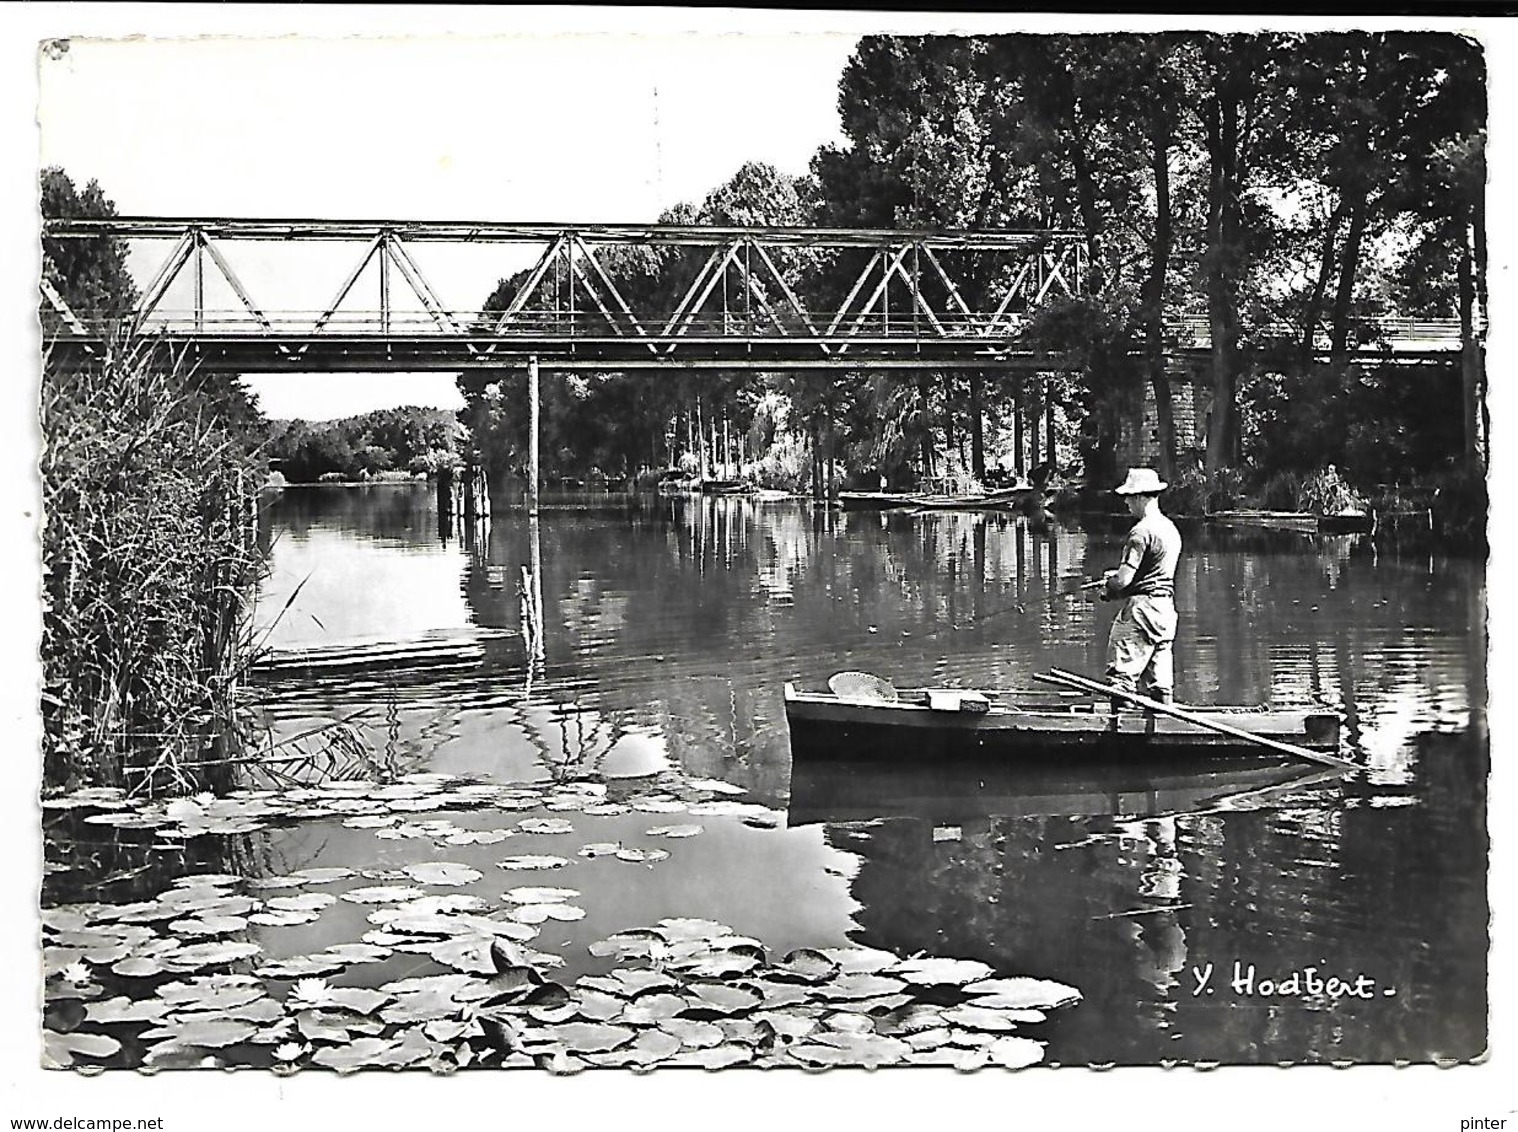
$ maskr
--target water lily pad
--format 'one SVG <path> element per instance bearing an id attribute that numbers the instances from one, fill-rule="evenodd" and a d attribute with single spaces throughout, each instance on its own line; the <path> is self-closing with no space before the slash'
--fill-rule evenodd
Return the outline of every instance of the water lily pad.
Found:
<path id="1" fill-rule="evenodd" d="M 650 828 L 645 832 L 650 836 L 663 836 L 669 838 L 686 838 L 698 835 L 705 831 L 701 824 L 680 824 L 678 825 L 667 825 Z"/>
<path id="2" fill-rule="evenodd" d="M 919 985 L 947 985 L 960 986 L 984 979 L 993 971 L 988 965 L 978 961 L 946 958 L 921 958 L 901 961 L 891 972 L 908 982 Z"/>
<path id="3" fill-rule="evenodd" d="M 975 996 L 996 995 L 999 1005 L 1033 1009 L 1053 1009 L 1078 1002 L 1082 996 L 1078 989 L 1055 981 L 1024 977 L 1010 977 L 973 982 L 963 988 L 967 993 Z"/>
<path id="4" fill-rule="evenodd" d="M 365 904 L 396 903 L 424 895 L 423 890 L 408 886 L 394 885 L 396 886 L 374 886 L 351 889 L 342 893 L 340 898 L 351 902 Z"/>
<path id="5" fill-rule="evenodd" d="M 400 818 L 395 814 L 361 814 L 346 818 L 342 824 L 348 828 L 382 828 L 394 825 Z"/>
<path id="6" fill-rule="evenodd" d="M 922 1003 L 909 1006 L 899 1011 L 890 1019 L 889 1028 L 892 1033 L 908 1034 L 946 1028 L 943 1018 L 944 1007 Z"/>
<path id="7" fill-rule="evenodd" d="M 430 991 L 399 995 L 395 1001 L 382 1009 L 380 1016 L 385 1022 L 393 1024 L 422 1023 L 439 1020 L 453 1020 L 459 1014 L 462 1004 L 454 999 L 450 993 L 440 989 Z"/>
<path id="8" fill-rule="evenodd" d="M 841 1011 L 826 1015 L 818 1020 L 822 1027 L 827 1030 L 849 1033 L 875 1033 L 874 1020 L 863 1014 Z"/>
<path id="9" fill-rule="evenodd" d="M 245 975 L 214 975 L 181 982 L 168 983 L 158 987 L 155 993 L 158 998 L 178 1009 L 212 1010 L 231 1008 L 265 997 L 265 989 L 259 980 Z"/>
<path id="10" fill-rule="evenodd" d="M 354 870 L 350 868 L 337 866 L 313 867 L 299 870 L 292 875 L 301 878 L 303 884 L 314 885 L 319 885 L 342 879 L 346 879 L 356 875 Z"/>
<path id="11" fill-rule="evenodd" d="M 579 896 L 580 892 L 576 889 L 548 887 L 516 887 L 503 894 L 503 899 L 511 903 L 526 904 L 534 904 L 563 902 Z"/>
<path id="12" fill-rule="evenodd" d="M 167 970 L 155 956 L 132 956 L 115 963 L 111 968 L 112 972 L 122 977 L 140 978 L 151 977 Z"/>
<path id="13" fill-rule="evenodd" d="M 455 886 L 469 884 L 480 879 L 483 874 L 470 866 L 448 862 L 431 862 L 408 866 L 402 870 L 408 876 L 419 883 L 444 886 Z"/>
<path id="14" fill-rule="evenodd" d="M 791 1058 L 805 1063 L 823 1066 L 860 1066 L 871 1068 L 900 1063 L 913 1051 L 901 1040 L 870 1034 L 855 1034 L 833 1031 L 818 1034 L 802 1043 L 789 1047 L 787 1052 Z"/>
<path id="15" fill-rule="evenodd" d="M 982 1008 L 971 1005 L 961 1005 L 945 1011 L 943 1015 L 944 1021 L 956 1026 L 987 1032 L 1009 1032 L 1015 1029 L 1016 1023 L 1006 1012 Z"/>
<path id="16" fill-rule="evenodd" d="M 951 1031 L 945 1027 L 940 1027 L 903 1035 L 902 1039 L 914 1050 L 930 1050 L 949 1044 L 951 1037 Z"/>
<path id="17" fill-rule="evenodd" d="M 864 999 L 901 992 L 906 987 L 902 980 L 887 976 L 858 973 L 842 975 L 831 981 L 816 987 L 813 993 L 820 998 L 840 1000 Z"/>
<path id="18" fill-rule="evenodd" d="M 209 1048 L 222 1048 L 244 1042 L 256 1032 L 257 1026 L 243 1021 L 206 1016 L 202 1017 L 176 1016 L 168 1020 L 162 1025 L 142 1033 L 143 1040 L 164 1038 L 167 1044 L 184 1047 Z"/>
<path id="19" fill-rule="evenodd" d="M 628 800 L 627 805 L 632 809 L 643 812 L 656 813 L 681 813 L 686 811 L 687 807 L 686 803 L 673 798 L 661 797 L 636 797 Z"/>
<path id="20" fill-rule="evenodd" d="M 194 944 L 186 946 L 164 956 L 161 961 L 166 968 L 178 971 L 188 971 L 230 963 L 261 953 L 262 949 L 260 945 L 250 942 L 223 941 Z"/>
<path id="21" fill-rule="evenodd" d="M 654 929 L 662 938 L 671 943 L 684 941 L 713 940 L 719 937 L 734 934 L 728 926 L 715 921 L 692 918 L 666 918 L 660 920 Z"/>
<path id="22" fill-rule="evenodd" d="M 1005 1068 L 1015 1069 L 1038 1064 L 1044 1059 L 1044 1045 L 1034 1040 L 1022 1037 L 1005 1037 L 997 1040 L 986 1049 L 990 1062 Z"/>
<path id="23" fill-rule="evenodd" d="M 619 816 L 631 812 L 631 808 L 624 804 L 612 802 L 602 802 L 583 807 L 582 812 L 588 815 L 597 816 Z"/>
<path id="24" fill-rule="evenodd" d="M 265 908 L 270 910 L 308 912 L 318 912 L 335 903 L 337 898 L 333 894 L 317 892 L 290 896 L 273 897 L 265 901 Z"/>
<path id="25" fill-rule="evenodd" d="M 843 973 L 873 974 L 886 970 L 899 962 L 899 957 L 885 950 L 858 947 L 822 948 L 821 953 L 837 964 Z"/>
<path id="26" fill-rule="evenodd" d="M 50 1030 L 44 1030 L 44 1066 L 66 1068 L 74 1065 L 76 1057 L 103 1058 L 111 1056 L 121 1048 L 121 1043 L 110 1035 L 83 1033 L 60 1033 Z"/>
<path id="27" fill-rule="evenodd" d="M 786 977 L 808 982 L 822 982 L 838 975 L 841 970 L 840 965 L 821 951 L 807 948 L 791 951 L 779 962 L 772 966 L 772 972 Z"/>
<path id="28" fill-rule="evenodd" d="M 505 858 L 497 862 L 498 867 L 515 871 L 548 870 L 561 868 L 571 864 L 566 858 L 550 855 L 519 855 Z"/>
<path id="29" fill-rule="evenodd" d="M 658 1029 L 646 1029 L 638 1033 L 628 1050 L 635 1063 L 652 1064 L 664 1061 L 682 1049 L 682 1043 L 679 1038 Z"/>
<path id="30" fill-rule="evenodd" d="M 285 927 L 314 922 L 319 918 L 319 913 L 315 912 L 281 911 L 266 911 L 253 914 L 248 917 L 249 922 L 260 926 Z"/>
<path id="31" fill-rule="evenodd" d="M 741 1013 L 759 1005 L 764 1000 L 758 992 L 742 987 L 717 984 L 694 984 L 689 989 L 695 1006 L 718 1014 L 729 1015 Z"/>
<path id="32" fill-rule="evenodd" d="M 404 911 L 424 913 L 439 913 L 446 914 L 477 911 L 485 909 L 490 906 L 484 898 L 469 893 L 448 893 L 427 895 L 408 902 L 401 906 Z"/>
<path id="33" fill-rule="evenodd" d="M 228 934 L 247 928 L 248 920 L 240 916 L 206 916 L 182 919 L 171 922 L 169 926 L 170 930 L 182 935 L 193 936 L 207 936 Z"/>
<path id="34" fill-rule="evenodd" d="M 621 847 L 617 850 L 615 855 L 617 859 L 633 863 L 656 863 L 667 859 L 671 856 L 668 851 L 656 848 Z"/>
<path id="35" fill-rule="evenodd" d="M 756 978 L 748 980 L 746 984 L 763 995 L 765 1008 L 775 1008 L 808 1002 L 812 995 L 806 987 L 793 983 L 780 983 Z"/>
<path id="36" fill-rule="evenodd" d="M 583 857 L 592 858 L 615 855 L 622 846 L 618 843 L 591 843 L 581 847 L 577 854 Z"/>
<path id="37" fill-rule="evenodd" d="M 657 1024 L 658 1029 L 675 1036 L 687 1048 L 711 1048 L 722 1044 L 725 1040 L 725 1033 L 720 1027 L 710 1022 L 675 1017 L 660 1020 Z"/>
<path id="38" fill-rule="evenodd" d="M 586 1020 L 602 1022 L 613 1020 L 620 1015 L 625 1005 L 623 999 L 615 995 L 581 986 L 575 990 L 574 1003 L 579 1015 Z"/>
<path id="39" fill-rule="evenodd" d="M 547 1028 L 547 1033 L 568 1050 L 578 1053 L 600 1052 L 613 1049 L 633 1039 L 636 1032 L 630 1028 L 600 1023 L 569 1023 Z"/>
<path id="40" fill-rule="evenodd" d="M 486 845 L 498 843 L 513 835 L 512 831 L 500 829 L 478 830 L 459 829 L 449 834 L 444 839 L 446 844 L 457 846 L 464 845 Z"/>
<path id="41" fill-rule="evenodd" d="M 571 833 L 575 830 L 573 824 L 566 819 L 554 818 L 529 818 L 519 821 L 516 828 L 524 833 L 557 835 Z"/>
<path id="42" fill-rule="evenodd" d="M 612 972 L 611 977 L 617 985 L 623 988 L 628 997 L 635 997 L 654 991 L 676 988 L 680 985 L 676 980 L 660 972 L 635 969 L 620 969 Z"/>
<path id="43" fill-rule="evenodd" d="M 490 940 L 486 937 L 472 933 L 437 941 L 418 941 L 396 945 L 396 950 L 414 952 L 430 956 L 437 962 L 458 971 L 480 974 L 490 974 L 495 970 L 490 958 Z"/>
<path id="44" fill-rule="evenodd" d="M 746 792 L 744 788 L 719 780 L 707 778 L 694 778 L 685 781 L 683 785 L 688 789 L 718 794 L 733 795 L 742 794 Z"/>
<path id="45" fill-rule="evenodd" d="M 616 933 L 604 940 L 590 944 L 587 950 L 596 957 L 640 958 L 650 957 L 656 949 L 662 949 L 665 944 L 663 937 L 646 929 L 635 929 L 630 931 Z"/>
<path id="46" fill-rule="evenodd" d="M 354 1039 L 345 1045 L 324 1047 L 316 1051 L 312 1056 L 313 1063 L 342 1072 L 350 1072 L 383 1064 L 380 1058 L 394 1049 L 397 1044 L 393 1041 L 371 1037 Z"/>
<path id="47" fill-rule="evenodd" d="M 975 997 L 964 1004 L 971 1007 L 994 1010 L 1003 1014 L 1012 1021 L 1023 1023 L 1040 1023 L 1046 1021 L 1048 1016 L 1043 1010 L 1026 1009 L 1014 1004 L 1022 1000 L 1016 996 L 985 995 Z"/>
<path id="48" fill-rule="evenodd" d="M 762 959 L 748 953 L 718 949 L 709 953 L 707 957 L 688 964 L 685 968 L 690 974 L 708 978 L 726 978 L 749 973 L 761 965 Z"/>
<path id="49" fill-rule="evenodd" d="M 318 957 L 324 959 L 329 957 L 333 960 L 344 963 L 358 963 L 379 961 L 392 954 L 391 948 L 365 943 L 342 943 L 328 946 Z"/>
<path id="50" fill-rule="evenodd" d="M 690 1001 L 681 996 L 667 993 L 653 993 L 643 995 L 627 1005 L 622 1012 L 621 1020 L 631 1025 L 646 1025 L 677 1017 L 691 1005 Z"/>
<path id="51" fill-rule="evenodd" d="M 269 961 L 256 968 L 255 973 L 262 978 L 294 978 L 330 975 L 342 970 L 346 965 L 346 961 L 331 953 L 319 953 L 314 955 L 294 956 Z"/>
<path id="52" fill-rule="evenodd" d="M 283 1006 L 271 998 L 264 997 L 241 1006 L 215 1012 L 219 1017 L 261 1024 L 273 1022 L 285 1016 Z"/>
<path id="53" fill-rule="evenodd" d="M 815 1030 L 819 1024 L 816 1018 L 797 1012 L 775 1010 L 756 1012 L 753 1016 L 754 1020 L 768 1025 L 779 1035 L 787 1039 L 792 1040 L 803 1037 Z"/>
<path id="54" fill-rule="evenodd" d="M 683 1049 L 669 1059 L 668 1064 L 698 1067 L 708 1069 L 719 1069 L 752 1062 L 754 1058 L 754 1051 L 746 1046 L 734 1044 L 724 1044 L 719 1046 Z"/>
<path id="55" fill-rule="evenodd" d="M 91 1003 L 85 1007 L 85 1018 L 89 1021 L 101 1024 L 157 1021 L 170 1011 L 170 1005 L 162 1000 L 150 999 L 135 1001 L 124 996 L 119 996 L 104 1001 Z"/>

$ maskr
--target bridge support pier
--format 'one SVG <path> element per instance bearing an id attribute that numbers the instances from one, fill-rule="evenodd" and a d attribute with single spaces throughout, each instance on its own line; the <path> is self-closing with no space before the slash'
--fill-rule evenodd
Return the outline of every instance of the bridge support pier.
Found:
<path id="1" fill-rule="evenodd" d="M 529 430 L 528 475 L 526 489 L 526 505 L 529 517 L 537 517 L 539 507 L 540 465 L 540 418 L 539 373 L 538 359 L 535 355 L 529 357 L 527 366 L 529 414 Z"/>

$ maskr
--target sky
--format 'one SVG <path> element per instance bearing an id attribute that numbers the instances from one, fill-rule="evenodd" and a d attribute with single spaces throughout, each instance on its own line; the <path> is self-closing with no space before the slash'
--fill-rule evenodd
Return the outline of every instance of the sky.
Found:
<path id="1" fill-rule="evenodd" d="M 835 83 L 857 35 L 867 32 L 1261 27 L 1263 18 L 1000 15 L 649 9 L 0 3 L 0 115 L 10 216 L 0 273 L 9 411 L 0 415 L 0 479 L 7 484 L 0 551 L 10 642 L 0 712 L 13 755 L 3 818 L 15 837 L 0 904 L 8 912 L 3 954 L 13 971 L 31 972 L 37 957 L 24 908 L 36 905 L 37 683 L 37 452 L 36 199 L 26 169 L 61 163 L 79 183 L 96 177 L 123 213 L 647 222 L 673 202 L 698 199 L 750 159 L 800 173 L 817 146 L 836 136 Z M 240 1075 L 109 1075 L 91 1081 L 37 1070 L 36 984 L 30 975 L 0 981 L 0 1117 L 166 1116 L 165 1129 L 241 1129 L 312 1126 L 312 1102 L 326 1119 L 385 1116 L 392 1128 L 435 1121 L 437 1099 L 499 1119 L 551 1115 L 555 1126 L 641 1128 L 720 1113 L 724 1128 L 770 1127 L 777 1118 L 922 1127 L 943 1120 L 945 1103 L 1001 1121 L 1045 1114 L 1064 1127 L 1102 1126 L 1131 1109 L 1134 1086 L 1169 1118 L 1190 1112 L 1242 1129 L 1278 1127 L 1284 1103 L 1304 1129 L 1372 1120 L 1381 1128 L 1457 1128 L 1469 1117 L 1513 1117 L 1513 948 L 1511 901 L 1496 908 L 1493 978 L 1493 1063 L 1455 1071 L 1358 1069 L 1350 1073 L 1038 1073 L 1006 1077 L 874 1073 L 781 1080 L 770 1074 L 690 1074 L 671 1081 L 602 1074 L 569 1082 L 512 1076 L 510 1111 L 494 1074 L 462 1075 L 431 1090 L 389 1073 L 356 1081 Z M 1517 360 L 1507 339 L 1514 240 L 1504 201 L 1518 144 L 1512 112 L 1518 37 L 1499 21 L 1413 21 L 1414 25 L 1478 29 L 1492 50 L 1492 413 L 1494 421 L 1491 686 L 1503 687 L 1513 623 L 1506 423 L 1513 412 L 1505 378 Z M 452 382 L 348 377 L 263 382 L 259 390 L 267 413 L 321 418 L 404 401 L 446 403 Z M 330 299 L 348 263 L 280 278 L 276 262 L 233 261 L 261 303 Z M 511 264 L 422 262 L 449 305 L 477 304 Z M 1508 892 L 1514 868 L 1510 823 L 1494 822 L 1492 893 Z M 1409 21 L 1343 17 L 1302 27 L 1409 26 Z M 1493 705 L 1492 732 L 1499 757 L 1512 727 L 1500 702 Z M 73 36 L 64 57 L 38 64 L 38 42 Z M 1511 796 L 1511 771 L 1495 757 L 1490 796 Z M 128 43 L 83 43 L 78 36 L 150 38 Z M 240 43 L 186 38 L 209 33 L 244 37 Z M 1266 1087 L 1280 1104 L 1249 1104 Z"/>
<path id="2" fill-rule="evenodd" d="M 586 33 L 542 36 L 117 40 L 72 40 L 64 52 L 44 53 L 40 68 L 40 163 L 64 168 L 79 187 L 94 178 L 124 215 L 602 222 L 648 222 L 679 201 L 697 202 L 751 159 L 802 174 L 819 145 L 840 140 L 836 83 L 858 38 L 851 34 L 732 34 L 664 32 L 633 36 Z M 406 402 L 457 408 L 462 402 L 449 374 L 259 375 L 248 379 L 268 416 L 323 419 Z M 323 249 L 316 262 L 292 262 L 290 249 L 243 243 L 221 248 L 260 307 L 281 310 L 323 310 L 362 255 L 362 244 Z M 411 250 L 449 309 L 477 309 L 500 278 L 531 263 L 538 251 L 521 245 L 458 249 L 428 244 Z M 133 273 L 143 285 L 172 249 L 169 241 L 155 241 L 133 248 Z M 377 285 L 372 266 L 353 301 Z"/>

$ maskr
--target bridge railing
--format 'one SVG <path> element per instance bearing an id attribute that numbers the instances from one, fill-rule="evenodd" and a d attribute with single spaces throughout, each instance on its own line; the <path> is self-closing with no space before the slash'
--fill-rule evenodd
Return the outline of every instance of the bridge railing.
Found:
<path id="1" fill-rule="evenodd" d="M 678 311 L 644 316 L 635 327 L 623 320 L 610 320 L 594 311 L 567 312 L 561 309 L 522 309 L 503 319 L 501 312 L 473 310 L 433 311 L 260 311 L 257 317 L 245 311 L 160 310 L 136 326 L 133 319 L 81 315 L 72 334 L 95 337 L 126 329 L 149 334 L 246 337 L 249 333 L 277 337 L 412 337 L 430 335 L 478 338 L 501 337 L 619 337 L 667 342 L 710 337 L 781 337 L 823 342 L 844 341 L 854 337 L 904 339 L 1000 338 L 1019 335 L 1029 322 L 1026 316 L 1011 311 L 1002 315 L 912 311 L 875 312 L 811 311 L 810 326 L 797 315 L 761 316 L 741 311 L 687 316 L 675 330 L 666 326 Z M 1358 320 L 1350 336 L 1350 345 L 1418 343 L 1458 348 L 1462 335 L 1458 319 L 1418 319 L 1393 316 Z M 1166 321 L 1166 337 L 1179 346 L 1204 347 L 1210 343 L 1210 326 L 1205 316 L 1180 316 Z M 1283 321 L 1248 328 L 1249 338 L 1268 341 L 1300 341 L 1300 329 Z M 1327 350 L 1330 340 L 1326 329 L 1314 334 L 1314 347 Z"/>

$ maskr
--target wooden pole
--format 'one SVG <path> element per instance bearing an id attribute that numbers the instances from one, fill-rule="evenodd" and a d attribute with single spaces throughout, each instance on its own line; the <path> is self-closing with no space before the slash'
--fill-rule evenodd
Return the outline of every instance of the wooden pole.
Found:
<path id="1" fill-rule="evenodd" d="M 1058 669 L 1052 669 L 1049 674 L 1035 673 L 1033 678 L 1042 682 L 1062 685 L 1116 698 L 1158 713 L 1164 714 L 1202 728 L 1243 740 L 1289 755 L 1341 769 L 1357 769 L 1354 763 L 1338 757 L 1262 736 L 1209 719 L 1203 718 L 1181 708 L 1129 692 L 1114 685 L 1095 681 Z"/>
<path id="2" fill-rule="evenodd" d="M 535 355 L 528 358 L 529 443 L 529 463 L 526 501 L 529 517 L 538 515 L 540 471 L 540 400 L 538 359 Z"/>

